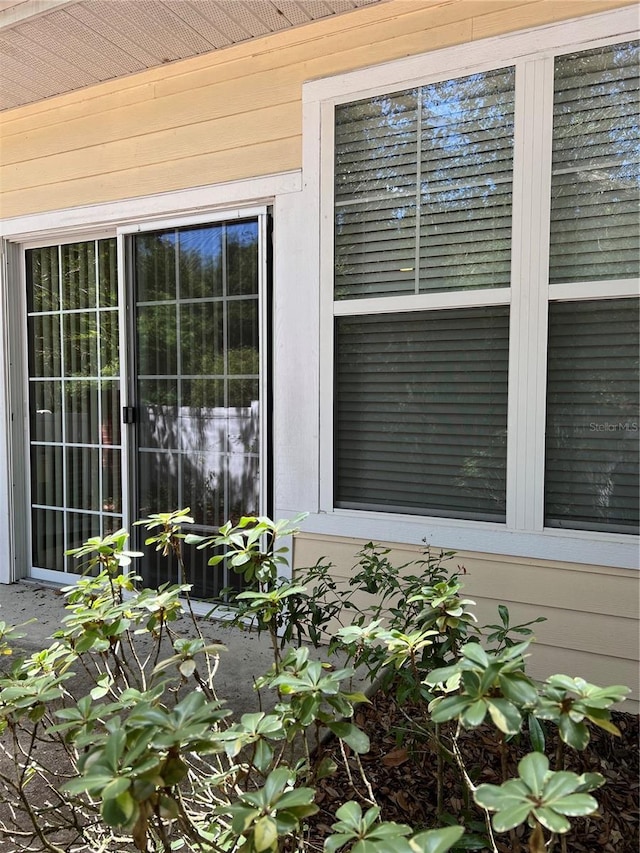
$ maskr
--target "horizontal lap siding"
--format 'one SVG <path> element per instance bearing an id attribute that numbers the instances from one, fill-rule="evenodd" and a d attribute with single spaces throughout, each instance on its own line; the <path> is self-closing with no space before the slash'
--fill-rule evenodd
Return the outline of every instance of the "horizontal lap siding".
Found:
<path id="1" fill-rule="evenodd" d="M 475 610 L 481 624 L 498 622 L 497 603 L 508 605 L 512 624 L 524 623 L 543 615 L 547 621 L 533 626 L 536 638 L 529 664 L 529 672 L 540 679 L 558 672 L 580 677 L 597 684 L 625 684 L 632 688 L 631 700 L 625 704 L 625 710 L 637 712 L 640 693 L 638 674 L 639 646 L 639 576 L 638 572 L 593 566 L 458 552 L 450 563 L 452 567 L 465 566 L 464 594 L 477 602 Z M 313 565 L 319 557 L 324 557 L 335 565 L 334 577 L 346 581 L 356 561 L 355 554 L 363 542 L 301 533 L 295 540 L 294 563 L 295 568 Z M 398 566 L 420 555 L 420 550 L 390 544 L 392 561 Z"/>
<path id="2" fill-rule="evenodd" d="M 13 110 L 0 115 L 0 213 L 3 217 L 121 199 L 299 169 L 301 165 L 301 90 L 304 81 L 501 33 L 627 5 L 629 0 L 453 0 L 393 0 L 354 13 L 295 29 Z"/>

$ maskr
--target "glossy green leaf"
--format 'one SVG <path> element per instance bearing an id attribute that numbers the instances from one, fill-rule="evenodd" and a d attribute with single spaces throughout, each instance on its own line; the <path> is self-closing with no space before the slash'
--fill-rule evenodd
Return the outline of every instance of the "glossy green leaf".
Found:
<path id="1" fill-rule="evenodd" d="M 531 744 L 534 750 L 541 753 L 545 753 L 545 738 L 544 731 L 540 723 L 533 714 L 529 714 L 527 722 Z"/>
<path id="2" fill-rule="evenodd" d="M 533 806 L 532 802 L 521 802 L 502 809 L 493 816 L 492 821 L 492 825 L 497 832 L 504 832 L 516 827 L 526 820 Z"/>
<path id="3" fill-rule="evenodd" d="M 571 692 L 578 692 L 575 680 L 572 678 L 563 674 L 556 674 L 551 676 L 547 679 L 547 683 L 561 688 L 566 691 Z"/>
<path id="4" fill-rule="evenodd" d="M 356 843 L 351 849 L 350 853 L 379 853 L 378 846 L 376 842 L 364 839 L 356 842 Z"/>
<path id="5" fill-rule="evenodd" d="M 580 777 L 574 773 L 567 771 L 559 771 L 549 775 L 549 779 L 544 786 L 543 797 L 545 803 L 555 806 L 555 800 L 575 792 L 580 783 Z"/>
<path id="6" fill-rule="evenodd" d="M 349 801 L 341 806 L 336 812 L 336 817 L 347 827 L 358 832 L 362 818 L 362 810 L 359 804 L 354 801 Z"/>
<path id="7" fill-rule="evenodd" d="M 546 756 L 538 752 L 527 754 L 518 764 L 518 772 L 520 777 L 526 784 L 533 795 L 538 799 L 545 788 L 545 778 L 549 771 L 549 761 Z"/>
<path id="8" fill-rule="evenodd" d="M 603 717 L 597 716 L 592 712 L 586 715 L 589 720 L 600 728 L 615 736 L 620 736 L 620 730 L 607 716 Z"/>
<path id="9" fill-rule="evenodd" d="M 487 703 L 483 700 L 478 700 L 467 707 L 464 712 L 460 715 L 460 720 L 463 726 L 468 729 L 481 725 L 485 718 L 487 711 Z"/>
<path id="10" fill-rule="evenodd" d="M 522 722 L 522 718 L 517 708 L 506 699 L 487 699 L 489 713 L 494 724 L 501 731 L 506 734 L 515 734 L 519 732 Z"/>
<path id="11" fill-rule="evenodd" d="M 553 832 L 560 834 L 567 832 L 570 828 L 570 823 L 567 818 L 557 812 L 553 808 L 541 806 L 535 810 L 536 817 L 541 824 L 548 829 Z"/>
<path id="12" fill-rule="evenodd" d="M 183 661 L 179 664 L 178 669 L 181 674 L 185 678 L 189 678 L 194 674 L 196 667 L 196 661 L 190 658 Z"/>
<path id="13" fill-rule="evenodd" d="M 425 679 L 426 683 L 433 686 L 439 684 L 443 684 L 453 677 L 460 675 L 460 668 L 458 664 L 455 665 L 438 668 L 428 673 Z"/>
<path id="14" fill-rule="evenodd" d="M 101 809 L 101 813 L 105 822 L 110 826 L 116 827 L 128 825 L 138 808 L 133 798 L 130 793 L 127 791 L 117 797 L 108 799 L 102 801 Z"/>
<path id="15" fill-rule="evenodd" d="M 421 832 L 414 836 L 409 842 L 411 849 L 417 853 L 447 853 L 455 843 L 460 840 L 464 833 L 464 827 L 458 826 L 453 826 Z"/>
<path id="16" fill-rule="evenodd" d="M 253 835 L 254 845 L 257 853 L 274 849 L 277 844 L 278 834 L 276 823 L 274 819 L 269 816 L 263 816 L 254 824 Z"/>
<path id="17" fill-rule="evenodd" d="M 290 783 L 293 774 L 287 767 L 279 767 L 271 772 L 264 783 L 263 789 L 264 801 L 269 804 L 273 803 L 276 795 L 281 793 L 286 786 Z"/>
<path id="18" fill-rule="evenodd" d="M 574 722 L 568 715 L 564 714 L 560 718 L 558 725 L 559 732 L 562 740 L 570 746 L 577 750 L 584 750 L 590 739 L 588 728 L 583 722 Z"/>
<path id="19" fill-rule="evenodd" d="M 71 794 L 79 794 L 86 791 L 91 792 L 98 792 L 103 790 L 114 778 L 113 774 L 105 771 L 104 773 L 97 773 L 70 780 L 63 785 L 62 789 Z"/>
<path id="20" fill-rule="evenodd" d="M 469 660 L 483 668 L 487 667 L 489 664 L 489 657 L 480 644 L 474 642 L 472 643 L 467 643 L 461 650 L 461 654 L 465 659 Z"/>
<path id="21" fill-rule="evenodd" d="M 335 833 L 325 839 L 324 844 L 324 853 L 333 853 L 348 843 L 353 841 L 354 837 L 352 833 Z"/>
<path id="22" fill-rule="evenodd" d="M 434 722 L 444 722 L 453 719 L 457 717 L 466 710 L 470 703 L 469 697 L 462 695 L 455 695 L 446 697 L 440 701 L 431 705 L 431 715 Z"/>
<path id="23" fill-rule="evenodd" d="M 131 779 L 124 777 L 116 777 L 109 782 L 104 788 L 101 793 L 102 799 L 107 800 L 105 799 L 115 798 L 131 787 Z"/>
<path id="24" fill-rule="evenodd" d="M 393 821 L 389 821 L 373 826 L 368 834 L 371 839 L 379 840 L 384 839 L 397 839 L 411 834 L 411 827 L 406 824 L 401 824 Z"/>
<path id="25" fill-rule="evenodd" d="M 576 793 L 554 799 L 550 804 L 553 810 L 565 815 L 572 816 L 579 816 L 591 814 L 597 810 L 598 806 L 597 800 L 588 794 L 580 793 Z"/>
<path id="26" fill-rule="evenodd" d="M 500 786 L 486 783 L 479 786 L 474 793 L 474 799 L 480 806 L 490 811 L 495 811 L 505 806 L 513 806 L 524 801 L 529 793 L 527 786 L 521 780 L 513 779 Z"/>
<path id="27" fill-rule="evenodd" d="M 328 728 L 338 737 L 357 753 L 363 754 L 369 751 L 370 747 L 370 743 L 368 735 L 352 723 L 342 722 L 336 723 L 329 723 Z"/>
<path id="28" fill-rule="evenodd" d="M 586 773 L 579 776 L 580 783 L 576 791 L 582 793 L 594 790 L 605 784 L 606 780 L 602 774 L 598 773 Z"/>
<path id="29" fill-rule="evenodd" d="M 499 677 L 500 688 L 505 697 L 518 706 L 534 706 L 538 698 L 538 692 L 536 688 L 524 674 L 514 673 Z"/>
<path id="30" fill-rule="evenodd" d="M 313 803 L 314 795 L 314 790 L 310 788 L 297 788 L 286 792 L 278 799 L 277 806 L 278 810 L 285 809 L 290 810 L 297 807 L 309 805 Z"/>

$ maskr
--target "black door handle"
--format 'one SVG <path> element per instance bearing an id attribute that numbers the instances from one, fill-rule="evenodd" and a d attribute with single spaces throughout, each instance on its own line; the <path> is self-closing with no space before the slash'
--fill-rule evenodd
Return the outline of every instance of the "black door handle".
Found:
<path id="1" fill-rule="evenodd" d="M 136 410 L 135 406 L 124 406 L 122 409 L 122 420 L 124 424 L 134 424 L 136 420 Z"/>

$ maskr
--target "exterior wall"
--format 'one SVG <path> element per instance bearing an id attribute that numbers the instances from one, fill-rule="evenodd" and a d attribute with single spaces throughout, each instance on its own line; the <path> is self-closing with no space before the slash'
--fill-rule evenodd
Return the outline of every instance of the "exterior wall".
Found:
<path id="1" fill-rule="evenodd" d="M 428 0 L 391 0 L 385 3 L 198 57 L 3 113 L 0 125 L 0 217 L 5 217 L 116 200 L 298 169 L 301 165 L 301 86 L 305 81 L 419 53 L 629 5 L 633 0 Z"/>
<path id="2" fill-rule="evenodd" d="M 536 639 L 529 662 L 529 671 L 534 677 L 543 678 L 556 673 L 580 676 L 595 684 L 623 683 L 633 689 L 623 709 L 638 713 L 640 696 L 638 669 L 639 645 L 638 599 L 639 577 L 637 572 L 605 567 L 522 559 L 460 551 L 455 554 L 452 565 L 465 567 L 464 594 L 475 601 L 479 625 L 498 622 L 497 604 L 504 603 L 509 607 L 512 624 L 524 623 L 543 615 L 548 621 L 533 626 Z M 355 555 L 366 541 L 301 533 L 294 540 L 294 569 L 313 565 L 320 557 L 335 564 L 335 578 L 346 580 L 357 561 Z M 422 554 L 418 548 L 390 543 L 380 543 L 392 549 L 390 559 L 398 565 Z M 453 543 L 431 543 L 448 551 Z"/>
<path id="3" fill-rule="evenodd" d="M 303 82 L 445 47 L 631 5 L 633 0 L 391 0 L 350 15 L 317 23 L 4 113 L 0 121 L 0 217 L 6 219 L 56 211 L 41 228 L 95 228 L 106 222 L 111 226 L 188 209 L 192 211 L 260 199 L 273 200 L 275 229 L 274 264 L 274 473 L 277 515 L 288 516 L 302 510 L 318 511 L 318 376 L 317 269 L 309 270 L 309 259 L 318 256 L 317 235 L 309 229 L 296 241 L 295 229 L 318 199 L 309 191 L 300 192 L 298 173 L 302 165 L 302 88 Z M 530 670 L 537 676 L 565 670 L 598 683 L 628 683 L 638 701 L 638 573 L 613 567 L 465 552 L 457 558 L 469 571 L 466 590 L 477 601 L 481 621 L 494 621 L 496 602 L 506 602 L 516 623 L 543 615 L 549 620 L 535 628 L 539 641 Z M 335 563 L 337 576 L 347 578 L 359 540 L 317 533 L 300 535 L 295 541 L 294 566 L 310 565 L 323 554 Z M 368 537 L 382 530 L 379 518 L 354 522 L 349 530 Z M 0 518 L 9 519 L 11 502 L 4 474 L 0 480 Z M 0 471 L 5 471 L 10 423 L 0 423 Z M 272 175 L 274 184 L 248 181 L 247 196 L 231 182 Z M 1 537 L 0 564 L 9 565 L 9 535 Z M 103 204 L 110 208 L 92 212 L 80 209 L 58 217 L 57 211 Z M 454 548 L 463 527 L 452 526 L 452 540 L 432 543 Z M 403 555 L 420 552 L 416 545 L 393 545 Z M 0 327 L 7 329 L 8 307 L 0 302 Z M 9 359 L 3 340 L 0 371 Z M 323 525 L 327 515 L 317 513 L 316 524 Z M 0 401 L 7 397 L 6 383 L 2 383 Z M 607 562 L 600 552 L 593 559 Z M 2 300 L 11 301 L 5 288 Z"/>

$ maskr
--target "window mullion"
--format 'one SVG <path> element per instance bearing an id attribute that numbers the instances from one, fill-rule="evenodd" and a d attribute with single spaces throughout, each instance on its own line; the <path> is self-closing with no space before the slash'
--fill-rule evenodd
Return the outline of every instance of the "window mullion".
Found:
<path id="1" fill-rule="evenodd" d="M 507 528 L 515 530 L 542 531 L 544 521 L 544 452 L 548 275 L 551 168 L 551 149 L 553 125 L 553 58 L 524 61 L 517 68 L 516 88 L 512 252 L 512 291 L 510 333 L 507 466 Z"/>

